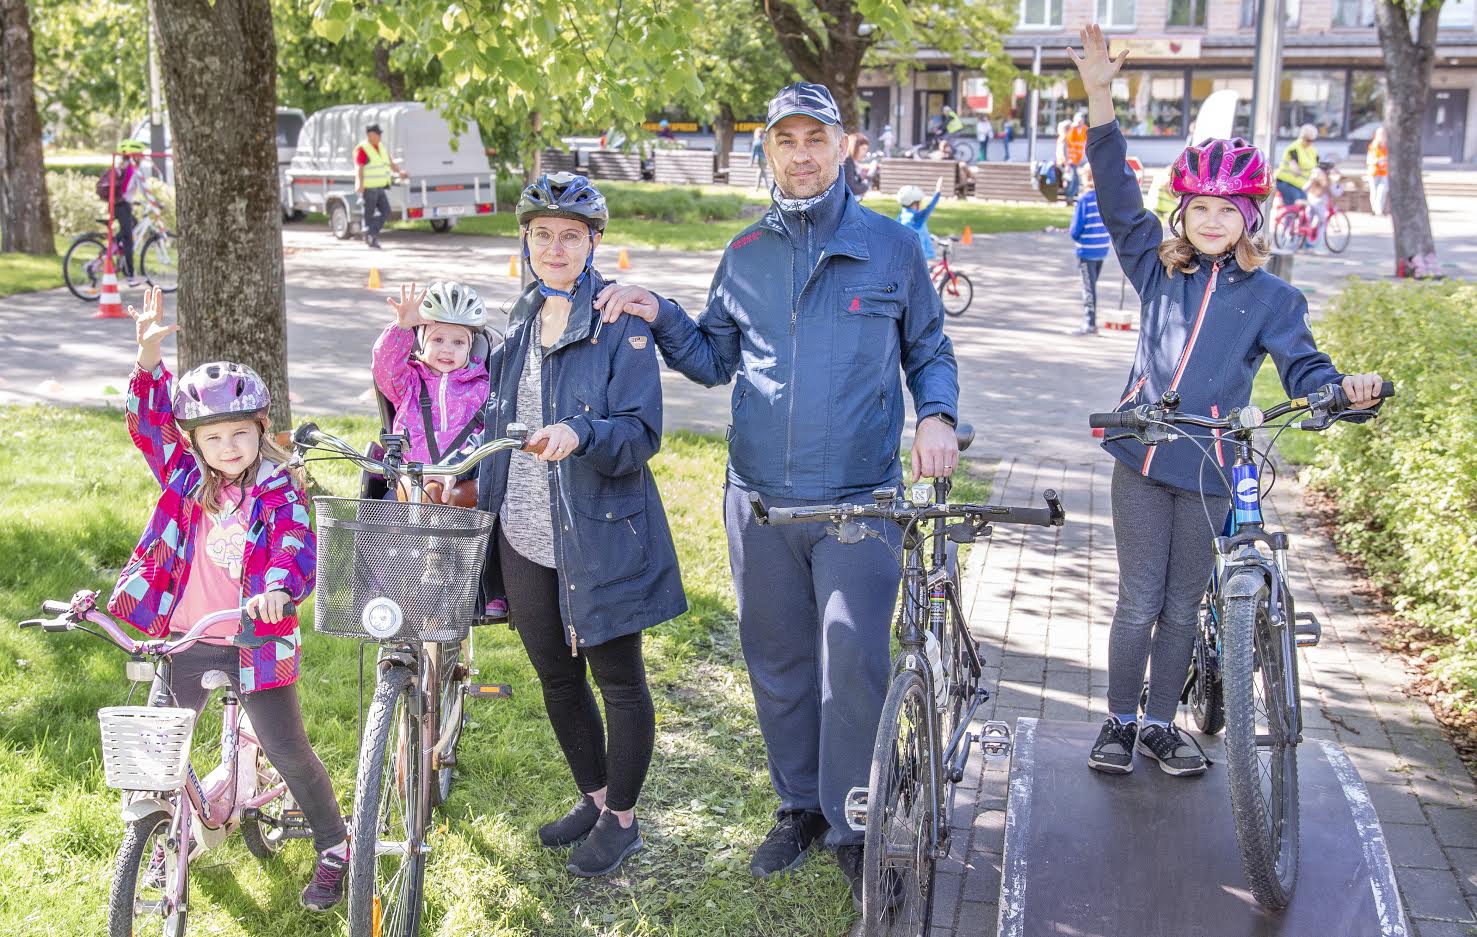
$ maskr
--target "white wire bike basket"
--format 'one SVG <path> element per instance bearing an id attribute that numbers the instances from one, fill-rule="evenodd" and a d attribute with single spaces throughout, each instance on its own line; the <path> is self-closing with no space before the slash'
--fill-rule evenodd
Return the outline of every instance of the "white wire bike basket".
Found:
<path id="1" fill-rule="evenodd" d="M 175 791 L 183 788 L 188 776 L 189 756 L 196 714 L 192 709 L 173 707 L 117 706 L 100 709 L 98 715 L 101 731 L 104 774 L 107 785 L 117 789 L 137 791 Z"/>

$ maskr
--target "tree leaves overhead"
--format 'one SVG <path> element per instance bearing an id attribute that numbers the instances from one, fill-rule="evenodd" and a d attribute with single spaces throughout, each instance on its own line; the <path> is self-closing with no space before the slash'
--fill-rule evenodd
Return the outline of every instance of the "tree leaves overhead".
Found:
<path id="1" fill-rule="evenodd" d="M 632 131 L 652 112 L 699 99 L 703 90 L 692 40 L 700 22 L 695 4 L 636 0 L 583 4 L 538 0 L 390 0 L 367 6 L 340 0 L 319 0 L 313 28 L 316 35 L 348 41 L 368 25 L 377 36 L 398 41 L 394 59 L 410 71 L 438 72 L 438 81 L 416 89 L 416 95 L 454 120 L 475 119 L 505 152 L 525 153 L 569 133 L 613 125 Z M 535 137 L 531 129 L 533 113 L 539 113 L 542 128 Z"/>

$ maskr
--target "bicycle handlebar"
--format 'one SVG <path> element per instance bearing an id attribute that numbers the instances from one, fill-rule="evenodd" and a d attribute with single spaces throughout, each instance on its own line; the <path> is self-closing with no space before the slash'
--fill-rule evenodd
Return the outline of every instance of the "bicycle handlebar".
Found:
<path id="1" fill-rule="evenodd" d="M 970 518 L 979 526 L 1001 523 L 1051 527 L 1061 527 L 1065 521 L 1065 513 L 1056 490 L 1048 489 L 1043 492 L 1046 508 L 966 504 L 896 505 L 892 502 L 837 504 L 818 506 L 784 507 L 768 508 L 758 492 L 750 494 L 751 509 L 760 525 L 780 525 L 827 521 L 840 522 L 862 518 L 882 519 L 906 527 L 920 520 L 946 518 Z"/>
<path id="2" fill-rule="evenodd" d="M 1091 428 L 1129 429 L 1138 432 L 1155 425 L 1190 425 L 1237 432 L 1254 430 L 1273 420 L 1290 413 L 1307 410 L 1318 416 L 1295 424 L 1301 429 L 1317 431 L 1328 427 L 1331 417 L 1353 411 L 1347 396 L 1339 384 L 1327 384 L 1305 397 L 1290 399 L 1264 412 L 1253 405 L 1233 410 L 1224 418 L 1216 418 L 1175 412 L 1179 402 L 1178 393 L 1167 392 L 1156 405 L 1146 404 L 1122 411 L 1092 413 L 1087 420 Z M 1375 398 L 1382 400 L 1396 395 L 1394 382 L 1384 381 Z"/>
<path id="3" fill-rule="evenodd" d="M 483 460 L 498 452 L 514 449 L 519 449 L 541 455 L 547 443 L 546 439 L 533 448 L 527 447 L 528 429 L 520 424 L 509 424 L 507 437 L 493 440 L 476 448 L 461 461 L 454 464 L 430 464 L 414 462 L 403 463 L 403 467 L 391 466 L 387 461 L 374 459 L 353 449 L 347 442 L 321 430 L 314 423 L 308 422 L 299 426 L 293 435 L 293 445 L 299 452 L 311 449 L 328 450 L 389 475 L 407 474 L 424 476 L 437 475 L 459 476 L 465 474 Z"/>
<path id="4" fill-rule="evenodd" d="M 112 618 L 97 609 L 90 596 L 81 611 L 74 611 L 74 604 L 49 599 L 42 602 L 42 610 L 55 616 L 51 619 L 32 619 L 19 622 L 18 628 L 40 627 L 45 632 L 56 633 L 77 630 L 82 619 L 104 628 L 102 633 L 90 632 L 106 638 L 132 655 L 151 655 L 165 657 L 181 652 L 204 638 L 206 629 L 212 625 L 238 615 L 243 625 L 252 621 L 245 609 L 235 610 L 227 609 L 201 617 L 182 637 L 172 641 L 158 639 L 136 640 L 123 631 Z M 284 615 L 296 614 L 296 604 L 289 599 L 284 608 Z"/>

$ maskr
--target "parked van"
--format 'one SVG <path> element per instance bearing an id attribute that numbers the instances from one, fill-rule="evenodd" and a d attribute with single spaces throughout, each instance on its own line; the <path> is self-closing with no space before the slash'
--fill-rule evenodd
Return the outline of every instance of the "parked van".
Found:
<path id="1" fill-rule="evenodd" d="M 455 137 L 445 119 L 415 101 L 376 104 L 334 106 L 312 114 L 303 126 L 287 176 L 290 209 L 296 212 L 320 212 L 326 214 L 333 234 L 342 240 L 359 235 L 363 226 L 363 202 L 355 190 L 354 149 L 365 140 L 365 127 L 378 123 L 383 131 L 382 144 L 398 166 L 410 174 L 408 179 L 395 179 L 388 192 L 392 219 L 427 220 L 435 231 L 448 231 L 460 217 L 496 212 L 496 183 L 475 123 L 471 123 Z"/>

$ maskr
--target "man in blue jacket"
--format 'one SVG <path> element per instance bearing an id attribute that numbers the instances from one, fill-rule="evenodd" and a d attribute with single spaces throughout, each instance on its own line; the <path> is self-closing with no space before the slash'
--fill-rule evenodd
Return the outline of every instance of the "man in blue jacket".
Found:
<path id="1" fill-rule="evenodd" d="M 667 365 L 710 387 L 734 380 L 725 515 L 743 646 L 779 806 L 776 822 L 750 864 L 754 876 L 765 877 L 794 869 L 823 835 L 859 896 L 863 836 L 845 823 L 843 801 L 851 787 L 867 785 L 871 752 L 889 675 L 889 624 L 900 578 L 897 529 L 875 525 L 877 536 L 849 546 L 827 536 L 823 525 L 760 527 L 750 515 L 749 492 L 759 492 L 772 505 L 786 506 L 870 500 L 870 491 L 901 483 L 900 442 L 905 413 L 900 372 L 904 372 L 919 423 L 912 448 L 912 476 L 950 476 L 956 464 L 957 367 L 917 236 L 893 221 L 862 207 L 848 191 L 839 170 L 845 155 L 839 109 L 825 86 L 803 82 L 784 87 L 770 102 L 764 143 L 777 186 L 772 209 L 728 244 L 714 277 L 706 308 L 695 322 L 674 303 L 636 286 L 609 286 L 596 301 L 608 322 L 627 312 L 647 320 Z"/>

